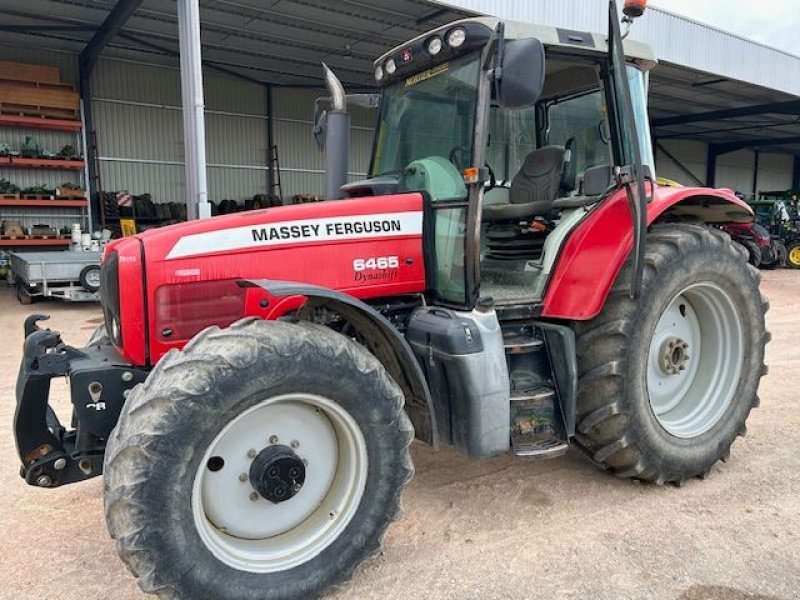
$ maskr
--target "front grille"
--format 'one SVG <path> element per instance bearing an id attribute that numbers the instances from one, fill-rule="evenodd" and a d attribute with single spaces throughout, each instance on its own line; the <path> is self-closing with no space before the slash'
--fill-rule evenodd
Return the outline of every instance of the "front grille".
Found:
<path id="1" fill-rule="evenodd" d="M 101 265 L 101 285 L 100 289 L 106 329 L 113 343 L 118 347 L 122 347 L 122 324 L 120 310 L 119 267 L 119 259 L 117 251 L 112 251 Z"/>

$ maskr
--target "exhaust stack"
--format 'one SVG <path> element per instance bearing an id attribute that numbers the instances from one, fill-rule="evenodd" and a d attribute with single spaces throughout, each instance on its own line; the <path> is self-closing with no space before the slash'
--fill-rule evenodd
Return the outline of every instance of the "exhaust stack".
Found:
<path id="1" fill-rule="evenodd" d="M 323 62 L 325 81 L 331 100 L 331 110 L 327 111 L 325 133 L 325 199 L 340 199 L 344 197 L 341 188 L 347 181 L 351 115 L 347 111 L 345 91 L 341 83 L 328 66 Z"/>

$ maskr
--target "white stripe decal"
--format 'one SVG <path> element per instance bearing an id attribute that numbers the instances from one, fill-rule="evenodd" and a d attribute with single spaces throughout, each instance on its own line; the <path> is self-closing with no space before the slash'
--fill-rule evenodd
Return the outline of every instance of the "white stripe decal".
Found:
<path id="1" fill-rule="evenodd" d="M 202 254 L 267 246 L 275 246 L 335 240 L 349 240 L 420 235 L 422 231 L 422 211 L 385 213 L 299 220 L 253 225 L 190 235 L 180 238 L 167 255 L 167 259 L 181 258 Z"/>

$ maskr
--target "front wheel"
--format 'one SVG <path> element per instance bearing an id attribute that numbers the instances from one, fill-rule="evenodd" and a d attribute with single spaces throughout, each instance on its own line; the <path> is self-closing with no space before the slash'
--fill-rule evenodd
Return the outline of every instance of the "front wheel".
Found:
<path id="1" fill-rule="evenodd" d="M 612 469 L 617 475 L 662 483 L 683 481 L 706 473 L 718 460 L 725 459 L 736 436 L 743 434 L 750 409 L 758 404 L 757 390 L 761 376 L 765 374 L 764 347 L 768 339 L 764 316 L 769 303 L 759 294 L 759 271 L 745 263 L 724 232 L 694 225 L 655 226 L 648 235 L 642 293 L 636 301 L 629 296 L 630 264 L 623 269 L 601 315 L 578 326 L 578 442 L 600 463 Z"/>
<path id="2" fill-rule="evenodd" d="M 414 434 L 403 409 L 403 395 L 374 356 L 348 339 L 320 326 L 246 320 L 223 330 L 212 328 L 200 334 L 182 351 L 166 355 L 146 380 L 131 393 L 107 447 L 105 467 L 106 519 L 120 555 L 137 577 L 143 590 L 169 598 L 245 599 L 314 597 L 349 578 L 359 562 L 376 553 L 387 526 L 398 516 L 401 490 L 413 474 L 408 447 Z"/>

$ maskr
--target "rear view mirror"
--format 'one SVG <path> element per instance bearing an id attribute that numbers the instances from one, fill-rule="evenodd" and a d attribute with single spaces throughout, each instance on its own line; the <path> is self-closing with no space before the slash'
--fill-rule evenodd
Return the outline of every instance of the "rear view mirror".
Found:
<path id="1" fill-rule="evenodd" d="M 498 94 L 497 100 L 501 107 L 511 109 L 519 109 L 529 107 L 537 101 L 542 92 L 545 76 L 545 54 L 543 46 L 540 41 L 533 38 L 506 41 L 503 48 L 501 76 L 497 90 Z"/>

